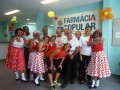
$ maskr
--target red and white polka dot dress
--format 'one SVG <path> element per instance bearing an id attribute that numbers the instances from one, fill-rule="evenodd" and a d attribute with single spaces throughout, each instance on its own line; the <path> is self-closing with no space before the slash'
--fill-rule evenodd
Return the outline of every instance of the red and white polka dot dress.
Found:
<path id="1" fill-rule="evenodd" d="M 34 61 L 33 63 L 32 61 L 31 70 L 32 71 L 35 73 L 42 73 L 40 74 L 45 73 L 45 69 L 44 58 L 44 52 L 38 52 L 36 53 L 36 57 Z"/>
<path id="2" fill-rule="evenodd" d="M 29 58 L 28 63 L 28 67 L 31 71 L 31 67 L 32 69 L 36 58 L 36 54 L 38 50 L 38 45 L 40 44 L 33 39 L 34 41 L 33 45 L 33 49 L 34 51 L 33 52 L 29 52 Z"/>
<path id="3" fill-rule="evenodd" d="M 28 64 L 28 68 L 31 69 L 32 68 L 36 58 L 36 53 L 38 52 L 35 51 L 33 52 L 29 52 L 29 57 Z"/>
<path id="4" fill-rule="evenodd" d="M 11 46 L 8 48 L 8 52 L 6 60 L 5 67 L 6 67 L 14 71 L 20 71 L 25 70 L 25 63 L 23 49 L 21 48 L 19 48 Z"/>
<path id="5" fill-rule="evenodd" d="M 109 77 L 111 74 L 110 68 L 109 67 L 108 60 L 104 51 L 103 50 L 103 45 L 101 44 L 97 45 L 94 45 L 96 46 L 92 47 L 93 50 L 90 63 L 89 64 L 86 71 L 88 75 L 92 76 L 96 76 L 100 78 L 102 78 Z"/>

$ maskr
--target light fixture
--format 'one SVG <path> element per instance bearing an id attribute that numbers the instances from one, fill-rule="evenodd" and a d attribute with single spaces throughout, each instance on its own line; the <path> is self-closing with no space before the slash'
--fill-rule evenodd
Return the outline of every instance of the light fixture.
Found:
<path id="1" fill-rule="evenodd" d="M 9 15 L 20 12 L 21 11 L 17 9 L 15 10 L 14 10 L 4 13 L 5 15 Z"/>
<path id="2" fill-rule="evenodd" d="M 39 3 L 46 4 L 51 3 L 59 0 L 44 0 Z"/>
<path id="3" fill-rule="evenodd" d="M 29 21 L 31 19 L 25 19 Z"/>
<path id="4" fill-rule="evenodd" d="M 36 23 L 27 23 L 30 24 L 36 25 Z"/>

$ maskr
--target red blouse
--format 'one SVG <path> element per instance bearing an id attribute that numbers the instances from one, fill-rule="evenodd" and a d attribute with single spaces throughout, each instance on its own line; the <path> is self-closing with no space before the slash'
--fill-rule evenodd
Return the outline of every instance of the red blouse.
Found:
<path id="1" fill-rule="evenodd" d="M 67 52 L 62 50 L 62 47 L 58 47 L 60 48 L 56 48 L 52 49 L 46 53 L 46 57 L 47 55 L 49 57 L 51 53 L 55 51 L 57 49 L 61 50 L 60 51 L 60 53 L 53 57 L 53 59 L 57 59 L 67 57 L 65 56 L 69 53 Z"/>
<path id="2" fill-rule="evenodd" d="M 32 49 L 35 51 L 38 51 L 39 42 L 35 42 L 34 38 L 33 40 L 33 45 Z M 30 39 L 28 45 L 28 47 L 30 43 Z"/>
<path id="3" fill-rule="evenodd" d="M 48 44 L 45 44 L 43 41 L 43 46 L 41 47 L 46 49 L 48 46 Z M 44 52 L 45 50 L 41 51 L 39 52 Z"/>
<path id="4" fill-rule="evenodd" d="M 39 43 L 35 42 L 37 43 L 34 45 L 33 44 L 33 49 L 36 51 L 38 51 L 38 47 Z"/>
<path id="5" fill-rule="evenodd" d="M 51 43 L 49 43 L 48 47 L 48 51 L 53 49 L 56 48 L 56 45 Z"/>
<path id="6" fill-rule="evenodd" d="M 92 47 L 92 51 L 94 52 L 103 51 L 103 44 L 97 44 L 93 46 Z"/>

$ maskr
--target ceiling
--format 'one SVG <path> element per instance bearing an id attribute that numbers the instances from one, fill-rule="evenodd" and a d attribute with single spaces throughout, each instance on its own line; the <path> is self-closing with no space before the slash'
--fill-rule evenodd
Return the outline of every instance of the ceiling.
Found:
<path id="1" fill-rule="evenodd" d="M 0 0 L 0 22 L 6 21 L 10 21 L 13 16 L 17 16 L 17 21 L 20 22 L 27 22 L 26 18 L 27 19 L 28 18 L 32 19 L 28 22 L 35 22 L 36 20 L 36 18 L 39 12 L 42 13 L 47 14 L 47 12 L 52 10 L 54 11 L 67 9 L 71 8 L 78 7 L 85 5 L 95 3 L 103 1 L 101 0 L 59 0 L 56 2 L 51 3 L 46 5 L 43 5 L 39 2 L 43 0 Z M 4 13 L 8 11 L 14 10 L 17 9 L 21 10 L 21 12 L 19 12 L 19 13 L 8 16 L 5 16 Z"/>

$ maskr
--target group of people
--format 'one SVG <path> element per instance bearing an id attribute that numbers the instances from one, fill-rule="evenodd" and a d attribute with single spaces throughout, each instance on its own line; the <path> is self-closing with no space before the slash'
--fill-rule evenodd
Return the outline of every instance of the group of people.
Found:
<path id="1" fill-rule="evenodd" d="M 51 38 L 48 34 L 48 31 L 46 27 L 43 28 L 43 35 L 41 35 L 39 31 L 34 31 L 33 35 L 29 32 L 29 28 L 25 25 L 22 30 L 22 28 L 18 28 L 15 30 L 15 34 L 11 39 L 8 48 L 8 52 L 6 60 L 5 67 L 9 68 L 15 72 L 16 80 L 17 81 L 21 80 L 23 82 L 28 82 L 28 78 L 29 79 L 36 84 L 34 85 L 40 85 L 40 80 L 45 81 L 45 76 L 49 76 L 48 77 L 50 84 L 51 90 L 55 90 L 55 85 L 61 86 L 61 88 L 65 88 L 68 84 L 69 82 L 74 85 L 74 81 L 77 75 L 81 84 L 85 82 L 87 79 L 90 88 L 98 87 L 99 86 L 100 78 L 102 78 L 109 77 L 111 74 L 106 55 L 103 50 L 103 44 L 104 40 L 102 37 L 102 31 L 100 30 L 95 30 L 93 34 L 91 35 L 92 28 L 89 26 L 85 28 L 85 32 L 83 36 L 81 36 L 81 32 L 80 31 L 76 31 L 74 35 L 71 30 L 68 30 L 65 26 L 63 31 L 59 29 L 56 30 L 56 35 L 51 36 Z M 63 78 L 63 82 L 62 84 L 58 82 L 59 77 Z M 21 73 L 21 76 L 18 74 Z"/>

